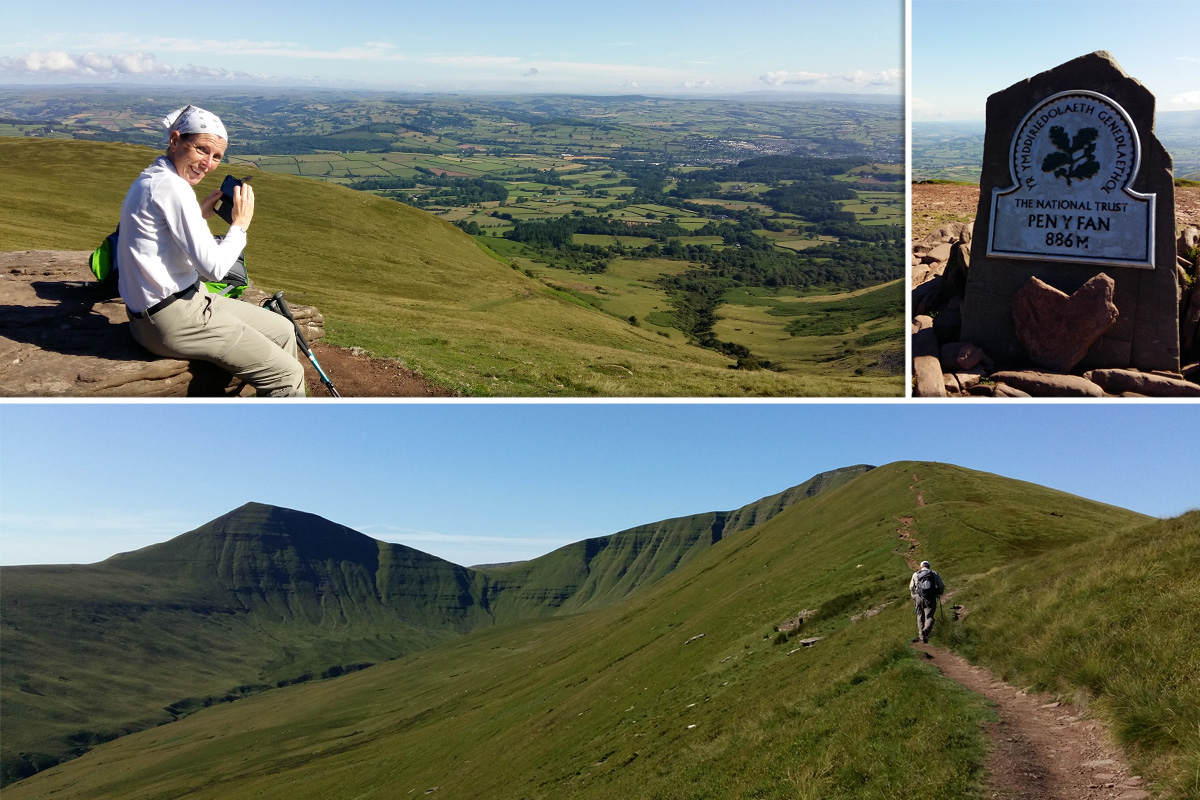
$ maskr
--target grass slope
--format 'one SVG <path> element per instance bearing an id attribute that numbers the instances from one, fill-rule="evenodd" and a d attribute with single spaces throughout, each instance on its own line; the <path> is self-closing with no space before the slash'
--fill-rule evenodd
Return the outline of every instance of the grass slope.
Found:
<path id="1" fill-rule="evenodd" d="M 663 337 L 598 312 L 489 255 L 449 223 L 400 203 L 296 176 L 254 172 L 258 207 L 246 259 L 252 279 L 265 289 L 286 291 L 295 301 L 316 305 L 326 317 L 327 340 L 332 344 L 363 347 L 378 356 L 398 358 L 437 383 L 467 394 L 517 396 L 574 395 L 623 396 L 899 396 L 903 391 L 895 379 L 795 375 L 731 370 L 731 361 L 714 352 Z M 157 154 L 149 148 L 116 144 L 0 137 L 0 180 L 6 188 L 0 223 L 0 249 L 92 249 L 116 226 L 122 198 L 131 181 Z M 223 167 L 198 187 L 202 194 L 218 186 L 225 173 L 245 174 L 247 167 Z"/>
<path id="2" fill-rule="evenodd" d="M 698 797 L 902 798 L 911 796 L 913 764 L 921 764 L 923 792 L 942 797 L 980 798 L 984 743 L 977 724 L 989 714 L 983 703 L 920 662 L 905 645 L 912 629 L 904 555 L 930 557 L 951 586 L 985 584 L 984 572 L 1011 573 L 1061 552 L 1095 564 L 1106 554 L 1087 557 L 1087 544 L 1121 534 L 1127 541 L 1157 528 L 1139 515 L 1043 488 L 943 465 L 911 462 L 887 465 L 784 510 L 763 524 L 722 540 L 649 588 L 600 610 L 496 627 L 338 680 L 274 690 L 111 742 L 78 759 L 9 787 L 10 800 L 34 797 L 142 798 L 387 798 L 434 792 L 455 797 L 693 798 Z M 823 638 L 807 648 L 776 634 L 776 626 L 802 609 L 813 609 L 798 636 Z M 1054 592 L 1035 570 L 1020 582 L 1032 594 Z M 921 543 L 914 553 L 896 533 L 903 526 Z M 1196 547 L 1194 521 L 1175 544 Z M 870 608 L 880 613 L 853 622 L 851 617 Z"/>
<path id="3" fill-rule="evenodd" d="M 0 680 L 6 729 L 1 752 L 6 779 L 79 752 L 98 741 L 164 722 L 195 708 L 290 681 L 305 680 L 426 648 L 492 620 L 485 610 L 469 601 L 472 577 L 470 571 L 407 547 L 380 542 L 310 514 L 250 503 L 174 540 L 88 566 L 4 567 L 4 602 L 0 624 L 4 644 Z"/>
<path id="4" fill-rule="evenodd" d="M 903 302 L 901 280 L 866 289 L 820 296 L 789 296 L 781 292 L 733 290 L 726 294 L 727 302 L 718 308 L 713 331 L 718 338 L 748 347 L 754 354 L 786 369 L 811 370 L 820 366 L 867 374 L 893 369 L 902 360 L 904 332 L 892 310 Z"/>
<path id="5" fill-rule="evenodd" d="M 1061 694 L 1108 720 L 1117 740 L 1132 754 L 1139 772 L 1157 777 L 1156 797 L 1200 798 L 1200 652 L 1195 633 L 1200 630 L 1200 511 L 1116 532 L 1028 560 L 970 582 L 957 600 L 971 610 L 950 635 L 951 643 L 973 659 L 991 663 L 1009 681 Z"/>
<path id="6" fill-rule="evenodd" d="M 870 468 L 862 466 L 829 472 L 735 511 L 692 515 L 581 542 L 514 567 L 478 572 L 400 545 L 381 542 L 312 514 L 250 503 L 169 541 L 85 567 L 4 567 L 6 604 L 0 617 L 5 643 L 0 681 L 6 719 L 21 723 L 16 733 L 7 733 L 0 751 L 6 781 L 80 752 L 95 743 L 164 722 L 200 707 L 278 685 L 395 658 L 494 623 L 602 607 L 662 578 L 711 543 L 770 518 L 793 503 L 843 484 Z"/>

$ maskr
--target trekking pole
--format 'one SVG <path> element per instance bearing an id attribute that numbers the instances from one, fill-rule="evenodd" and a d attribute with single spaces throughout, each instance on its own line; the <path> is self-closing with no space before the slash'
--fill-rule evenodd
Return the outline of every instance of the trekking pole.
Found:
<path id="1" fill-rule="evenodd" d="M 292 322 L 299 345 L 316 370 L 321 381 L 333 397 L 341 397 L 332 382 L 324 372 L 311 348 L 302 333 L 299 326 L 283 298 L 283 291 L 275 292 L 273 297 L 264 302 L 264 307 L 282 315 Z"/>

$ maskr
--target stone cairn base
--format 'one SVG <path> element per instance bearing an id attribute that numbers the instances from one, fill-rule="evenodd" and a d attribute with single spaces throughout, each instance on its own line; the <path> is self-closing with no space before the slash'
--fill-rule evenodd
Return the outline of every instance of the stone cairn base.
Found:
<path id="1" fill-rule="evenodd" d="M 1033 278 L 1014 298 L 1014 321 L 1018 338 L 1029 355 L 1030 368 L 998 371 L 986 352 L 972 343 L 960 340 L 961 310 L 970 263 L 970 249 L 974 223 L 955 222 L 942 226 L 912 246 L 912 337 L 913 397 L 1200 397 L 1200 228 L 1186 228 L 1178 238 L 1176 266 L 1179 287 L 1180 347 L 1182 370 L 1178 373 L 1096 368 L 1080 373 L 1072 372 L 1094 343 L 1116 322 L 1116 307 L 1112 304 L 1113 284 L 1109 277 L 1099 274 L 1070 297 Z"/>

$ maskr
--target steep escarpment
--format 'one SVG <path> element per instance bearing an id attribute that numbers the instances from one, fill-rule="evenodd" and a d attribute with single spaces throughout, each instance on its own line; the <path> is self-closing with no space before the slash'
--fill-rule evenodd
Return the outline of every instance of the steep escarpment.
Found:
<path id="1" fill-rule="evenodd" d="M 547 610 L 569 612 L 592 609 L 617 601 L 660 580 L 723 539 L 762 524 L 798 502 L 847 483 L 871 470 L 872 466 L 861 465 L 824 472 L 799 485 L 731 511 L 713 511 L 664 520 L 628 529 L 612 535 L 573 543 L 534 560 L 517 565 L 487 569 L 489 604 L 499 616 L 542 616 Z"/>
<path id="2" fill-rule="evenodd" d="M 464 631 L 490 620 L 479 604 L 472 571 L 404 545 L 382 542 L 313 514 L 256 503 L 249 503 L 170 541 L 109 559 L 105 564 L 147 575 L 168 576 L 209 596 L 222 597 L 246 612 L 282 623 L 292 621 L 323 627 L 361 625 L 366 619 L 376 624 L 392 622 Z"/>

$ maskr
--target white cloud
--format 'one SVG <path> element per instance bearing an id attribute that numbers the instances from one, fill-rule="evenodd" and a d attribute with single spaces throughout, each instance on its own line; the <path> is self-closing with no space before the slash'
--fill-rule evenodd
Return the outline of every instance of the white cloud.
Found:
<path id="1" fill-rule="evenodd" d="M 179 68 L 158 61 L 154 53 L 132 52 L 106 55 L 90 52 L 78 56 L 60 51 L 32 52 L 18 57 L 0 57 L 0 74 L 33 76 L 50 75 L 65 78 L 111 78 L 127 76 L 198 79 L 227 81 L 252 79 L 259 80 L 265 78 L 248 73 L 195 65 Z"/>
<path id="2" fill-rule="evenodd" d="M 910 100 L 913 119 L 925 121 L 961 121 L 979 119 L 984 119 L 985 111 L 984 107 L 957 106 L 945 106 L 914 96 Z"/>
<path id="3" fill-rule="evenodd" d="M 599 535 L 591 532 L 572 536 L 568 534 L 553 536 L 511 536 L 487 534 L 460 534 L 411 529 L 389 524 L 353 525 L 353 529 L 379 540 L 401 544 L 459 564 L 476 564 L 520 560 L 537 557 L 576 541 Z"/>
<path id="4" fill-rule="evenodd" d="M 5 532 L 16 531 L 50 533 L 102 533 L 116 531 L 160 534 L 168 532 L 174 536 L 188 529 L 180 526 L 190 524 L 181 518 L 171 518 L 158 511 L 132 514 L 115 513 L 78 515 L 55 513 L 4 513 L 0 520 L 0 526 Z"/>
<path id="5" fill-rule="evenodd" d="M 534 76 L 538 74 L 539 70 L 535 67 L 532 67 L 523 73 L 523 76 Z"/>
<path id="6" fill-rule="evenodd" d="M 1200 90 L 1186 92 L 1172 97 L 1167 102 L 1172 106 L 1177 106 L 1200 107 Z"/>
<path id="7" fill-rule="evenodd" d="M 377 57 L 384 54 L 394 53 L 394 48 L 384 43 L 370 42 L 357 46 L 335 50 L 311 50 L 292 42 L 266 40 L 230 39 L 202 40 L 171 37 L 156 37 L 148 39 L 131 38 L 124 40 L 114 39 L 111 44 L 112 48 L 131 49 L 142 49 L 172 53 L 202 53 L 209 57 L 232 54 L 241 55 L 262 55 L 303 58 L 323 58 L 327 59 Z"/>
<path id="8" fill-rule="evenodd" d="M 883 86 L 898 85 L 902 79 L 903 71 L 898 68 L 874 72 L 858 71 L 842 77 L 844 81 L 860 85 Z"/>
<path id="9" fill-rule="evenodd" d="M 759 81 L 775 86 L 788 85 L 811 85 L 821 83 L 832 77 L 823 73 L 776 71 L 766 73 L 760 76 Z"/>
<path id="10" fill-rule="evenodd" d="M 767 72 L 759 77 L 760 82 L 775 86 L 795 85 L 814 86 L 823 84 L 827 85 L 839 81 L 860 86 L 899 86 L 902 81 L 903 72 L 900 68 L 872 72 L 859 70 L 842 76 L 803 71 L 779 71 Z"/>
<path id="11" fill-rule="evenodd" d="M 0 520 L 0 527 L 3 531 L 3 551 L 0 562 L 6 565 L 45 563 L 92 563 L 109 557 L 119 552 L 126 552 L 170 539 L 195 527 L 194 521 L 154 511 L 148 511 L 129 515 L 109 513 L 78 515 L 63 514 L 5 513 Z"/>
<path id="12" fill-rule="evenodd" d="M 398 60 L 432 64 L 443 66 L 478 68 L 484 68 L 488 69 L 513 66 L 523 66 L 520 58 L 507 56 L 493 56 L 473 54 L 434 54 L 423 56 L 396 56 L 391 60 Z"/>

